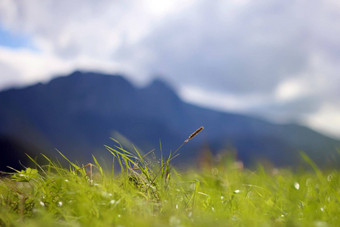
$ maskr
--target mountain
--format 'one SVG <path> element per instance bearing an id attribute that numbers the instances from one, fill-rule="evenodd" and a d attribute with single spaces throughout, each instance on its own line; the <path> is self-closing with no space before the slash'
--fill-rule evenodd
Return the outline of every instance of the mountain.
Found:
<path id="1" fill-rule="evenodd" d="M 183 102 L 169 85 L 160 79 L 156 79 L 147 86 L 142 88 L 135 87 L 121 75 L 109 75 L 100 73 L 76 71 L 69 75 L 56 78 L 45 84 L 38 84 L 27 87 L 10 89 L 0 92 L 0 153 L 2 157 L 8 157 L 12 154 L 22 154 L 27 147 L 40 152 L 50 155 L 57 154 L 54 150 L 56 148 L 72 159 L 84 162 L 90 161 L 91 155 L 104 156 L 108 154 L 104 148 L 104 144 L 110 145 L 114 144 L 109 137 L 125 136 L 142 150 L 146 152 L 152 149 L 156 149 L 155 153 L 159 155 L 160 139 L 162 143 L 162 149 L 165 154 L 175 150 L 194 130 L 202 125 L 206 128 L 197 138 L 186 145 L 177 159 L 178 164 L 192 165 L 200 154 L 203 146 L 209 146 L 211 151 L 215 155 L 223 149 L 232 148 L 237 151 L 237 158 L 241 160 L 249 167 L 260 160 L 267 160 L 277 166 L 296 166 L 300 161 L 298 151 L 304 151 L 322 167 L 339 167 L 339 156 L 336 152 L 336 148 L 340 147 L 340 141 L 325 136 L 305 127 L 294 124 L 281 125 L 272 123 L 248 116 L 211 110 Z"/>

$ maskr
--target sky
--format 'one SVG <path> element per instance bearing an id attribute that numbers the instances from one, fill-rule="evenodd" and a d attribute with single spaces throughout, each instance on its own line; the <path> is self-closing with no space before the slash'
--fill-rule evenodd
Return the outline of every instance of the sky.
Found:
<path id="1" fill-rule="evenodd" d="M 340 139 L 340 2 L 336 0 L 283 0 L 279 1 L 267 0 L 130 0 L 32 0 L 28 1 L 16 0 L 0 0 L 0 89 L 48 81 L 54 76 L 67 74 L 77 69 L 101 71 L 107 73 L 122 73 L 137 85 L 143 86 L 157 76 L 169 81 L 185 101 L 215 109 L 253 115 L 280 123 L 297 122 L 329 135 Z"/>

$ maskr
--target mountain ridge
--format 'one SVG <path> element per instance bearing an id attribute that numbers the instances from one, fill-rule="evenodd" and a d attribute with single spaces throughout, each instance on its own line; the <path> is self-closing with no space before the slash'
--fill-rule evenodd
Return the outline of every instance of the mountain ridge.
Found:
<path id="1" fill-rule="evenodd" d="M 219 150 L 232 146 L 237 150 L 238 158 L 250 166 L 262 157 L 279 166 L 294 166 L 299 158 L 297 151 L 303 150 L 322 166 L 326 166 L 335 161 L 332 165 L 336 167 L 340 163 L 335 151 L 335 147 L 340 147 L 340 142 L 305 127 L 294 124 L 279 125 L 249 116 L 212 110 L 183 102 L 172 88 L 166 82 L 159 79 L 154 80 L 147 86 L 140 88 L 134 86 L 120 74 L 111 75 L 94 72 L 87 72 L 75 71 L 69 75 L 55 78 L 44 84 L 38 84 L 22 88 L 8 89 L 0 93 L 0 135 L 11 137 L 24 143 L 28 142 L 49 150 L 57 148 L 73 159 L 88 160 L 93 152 L 102 155 L 105 151 L 102 146 L 110 143 L 109 138 L 115 132 L 119 132 L 127 137 L 139 147 L 146 151 L 154 148 L 159 150 L 159 140 L 163 141 L 164 151 L 168 152 L 182 142 L 194 130 L 202 125 L 206 128 L 200 137 L 187 146 L 179 158 L 178 162 L 194 162 L 200 153 L 196 151 L 205 143 L 209 143 L 213 153 L 217 154 Z M 2 155 L 7 151 L 1 150 Z"/>

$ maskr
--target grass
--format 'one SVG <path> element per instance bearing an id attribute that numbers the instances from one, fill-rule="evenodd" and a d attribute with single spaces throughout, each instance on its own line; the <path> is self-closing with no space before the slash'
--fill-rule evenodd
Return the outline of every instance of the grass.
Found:
<path id="1" fill-rule="evenodd" d="M 94 156 L 93 162 L 85 166 L 80 166 L 70 161 L 64 156 L 70 166 L 66 168 L 44 156 L 48 164 L 40 165 L 32 158 L 33 167 L 12 173 L 8 176 L 0 179 L 0 226 L 340 226 L 340 174 L 337 170 L 325 172 L 318 169 L 308 157 L 303 156 L 313 167 L 315 171 L 305 171 L 295 172 L 285 169 L 270 171 L 260 167 L 254 171 L 233 168 L 233 165 L 223 161 L 213 168 L 187 171 L 179 173 L 171 167 L 170 161 L 175 156 L 171 155 L 157 165 L 151 163 L 141 154 L 137 150 L 127 151 L 120 146 L 106 147 L 112 155 L 115 164 L 120 166 L 122 171 L 114 173 L 114 165 L 111 171 L 104 171 Z"/>

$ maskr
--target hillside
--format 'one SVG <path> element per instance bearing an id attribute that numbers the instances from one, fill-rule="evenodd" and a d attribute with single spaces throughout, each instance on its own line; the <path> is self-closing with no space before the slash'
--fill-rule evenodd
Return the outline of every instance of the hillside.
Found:
<path id="1" fill-rule="evenodd" d="M 201 125 L 205 126 L 204 133 L 185 147 L 177 159 L 177 163 L 194 163 L 200 153 L 202 146 L 209 147 L 214 154 L 226 148 L 233 148 L 237 153 L 237 158 L 249 166 L 260 160 L 267 160 L 278 166 L 296 166 L 300 161 L 298 151 L 303 150 L 321 166 L 340 166 L 339 157 L 335 148 L 340 147 L 340 142 L 325 136 L 305 127 L 293 124 L 285 125 L 278 125 L 251 117 L 237 114 L 214 111 L 183 102 L 169 85 L 163 81 L 157 79 L 144 88 L 135 87 L 121 75 L 109 75 L 92 72 L 83 72 L 77 71 L 69 75 L 56 78 L 45 84 L 38 84 L 23 88 L 11 89 L 0 92 L 0 137 L 10 138 L 14 141 L 39 147 L 39 151 L 44 150 L 48 153 L 53 153 L 55 148 L 61 151 L 72 159 L 85 162 L 90 159 L 92 153 L 99 155 L 107 154 L 103 145 L 112 145 L 111 136 L 116 136 L 118 132 L 126 137 L 145 152 L 155 148 L 159 154 L 159 141 L 161 140 L 164 153 L 176 149 L 190 133 Z M 5 146 L 1 146 L 1 156 L 9 156 Z"/>

